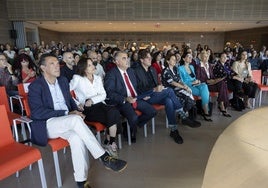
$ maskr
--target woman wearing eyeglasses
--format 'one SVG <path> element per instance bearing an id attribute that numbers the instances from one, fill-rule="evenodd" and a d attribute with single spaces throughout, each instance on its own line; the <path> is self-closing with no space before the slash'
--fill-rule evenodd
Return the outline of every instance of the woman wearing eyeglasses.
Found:
<path id="1" fill-rule="evenodd" d="M 17 95 L 18 93 L 16 86 L 18 82 L 18 81 L 17 77 L 13 74 L 13 72 L 11 64 L 8 63 L 6 55 L 2 53 L 0 53 L 0 86 L 5 86 L 7 93 L 10 96 Z"/>

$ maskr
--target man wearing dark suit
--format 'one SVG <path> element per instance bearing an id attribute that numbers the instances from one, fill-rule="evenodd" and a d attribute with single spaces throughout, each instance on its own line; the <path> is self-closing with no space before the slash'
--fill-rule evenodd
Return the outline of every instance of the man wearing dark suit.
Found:
<path id="1" fill-rule="evenodd" d="M 115 171 L 122 171 L 126 166 L 126 162 L 119 159 L 115 159 L 109 156 L 108 154 L 100 145 L 93 134 L 84 122 L 84 115 L 78 109 L 70 94 L 69 85 L 67 79 L 64 77 L 60 77 L 60 67 L 56 56 L 48 54 L 43 54 L 40 59 L 40 67 L 42 74 L 42 76 L 35 80 L 29 87 L 29 103 L 31 111 L 32 126 L 32 139 L 33 143 L 45 146 L 49 137 L 53 139 L 59 137 L 67 140 L 70 144 L 72 159 L 74 170 L 74 177 L 78 187 L 83 187 L 87 182 L 89 164 L 88 149 L 95 159 L 100 158 L 106 167 Z"/>
<path id="2" fill-rule="evenodd" d="M 177 144 L 182 144 L 183 140 L 178 131 L 177 127 L 176 116 L 177 111 L 183 119 L 187 119 L 182 107 L 182 105 L 171 88 L 164 88 L 162 84 L 158 83 L 157 74 L 154 68 L 151 67 L 151 54 L 145 49 L 141 49 L 138 53 L 140 64 L 134 69 L 138 85 L 137 84 L 138 94 L 147 96 L 143 98 L 143 99 L 150 104 L 158 104 L 165 105 L 165 109 L 170 129 L 170 137 L 172 137 Z"/>
<path id="3" fill-rule="evenodd" d="M 136 79 L 133 70 L 129 66 L 128 58 L 127 53 L 119 51 L 114 56 L 114 61 L 117 66 L 110 70 L 106 75 L 104 81 L 104 85 L 107 95 L 107 103 L 111 105 L 115 105 L 119 110 L 122 115 L 127 118 L 128 121 L 131 128 L 132 135 L 132 141 L 135 142 L 136 140 L 136 126 L 142 127 L 144 125 L 153 117 L 156 115 L 156 111 L 150 104 L 143 100 L 139 99 L 137 95 L 136 89 L 137 85 Z M 143 113 L 139 116 L 135 113 L 135 109 L 140 111 Z M 129 82 L 131 89 L 127 84 L 128 80 Z M 131 90 L 134 90 L 132 95 Z"/>

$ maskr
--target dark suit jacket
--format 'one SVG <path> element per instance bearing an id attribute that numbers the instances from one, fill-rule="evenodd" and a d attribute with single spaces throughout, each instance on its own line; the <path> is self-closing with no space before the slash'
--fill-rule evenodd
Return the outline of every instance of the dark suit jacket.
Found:
<path id="1" fill-rule="evenodd" d="M 114 105 L 122 105 L 124 102 L 124 100 L 127 96 L 127 89 L 124 82 L 123 78 L 118 68 L 116 67 L 107 72 L 107 73 L 104 80 L 104 87 L 106 91 L 107 95 L 107 104 Z M 138 91 L 136 90 L 137 86 L 137 83 L 135 75 L 132 69 L 128 67 L 127 72 L 127 73 L 132 84 L 135 90 Z"/>
<path id="2" fill-rule="evenodd" d="M 200 65 L 196 67 L 195 71 L 196 73 L 196 78 L 200 80 L 201 82 L 205 82 L 206 84 L 207 80 L 212 79 L 214 79 L 213 69 L 213 65 L 210 64 L 209 66 L 209 70 L 210 78 L 207 77 L 209 76 L 207 76 L 205 68 L 200 66 Z"/>
<path id="3" fill-rule="evenodd" d="M 30 83 L 28 96 L 31 113 L 31 118 L 33 121 L 31 124 L 32 131 L 31 136 L 32 142 L 38 145 L 45 146 L 48 140 L 47 136 L 46 123 L 47 120 L 53 117 L 65 116 L 65 110 L 54 110 L 53 100 L 47 83 L 43 76 L 37 78 L 31 85 Z M 69 87 L 69 83 L 65 77 L 58 77 L 57 79 L 59 84 L 67 106 L 70 111 L 77 110 L 77 106 L 73 100 L 70 93 Z"/>
<path id="4" fill-rule="evenodd" d="M 146 93 L 152 93 L 155 86 L 156 87 L 158 84 L 158 82 L 156 70 L 152 67 L 150 66 L 148 70 L 150 74 L 152 77 L 153 83 L 150 83 L 147 78 L 145 70 L 142 66 L 143 65 L 138 65 L 140 66 L 135 67 L 134 72 L 135 70 L 135 75 L 137 79 L 137 84 L 138 82 L 137 89 L 139 91 L 137 91 L 139 95 L 142 95 Z"/>
<path id="5" fill-rule="evenodd" d="M 77 67 L 78 66 L 73 66 L 73 69 L 69 69 L 66 64 L 60 68 L 60 75 L 66 77 L 69 83 L 72 79 L 72 78 L 76 71 Z"/>

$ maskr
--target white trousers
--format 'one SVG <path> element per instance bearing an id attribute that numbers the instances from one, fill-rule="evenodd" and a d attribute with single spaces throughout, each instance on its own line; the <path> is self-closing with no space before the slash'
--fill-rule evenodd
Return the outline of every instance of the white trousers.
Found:
<path id="1" fill-rule="evenodd" d="M 88 149 L 92 156 L 96 159 L 103 155 L 105 151 L 101 146 L 97 140 L 94 135 L 84 122 L 80 116 L 76 115 L 66 115 L 68 116 L 55 117 L 47 120 L 47 132 L 49 138 L 57 138 L 59 137 L 65 139 L 70 143 L 71 153 L 74 171 L 74 175 L 75 181 L 81 182 L 86 180 L 88 175 L 89 164 Z"/>

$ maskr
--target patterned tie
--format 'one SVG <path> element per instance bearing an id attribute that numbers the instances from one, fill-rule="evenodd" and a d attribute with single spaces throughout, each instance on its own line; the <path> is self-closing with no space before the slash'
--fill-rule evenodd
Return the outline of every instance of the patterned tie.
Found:
<path id="1" fill-rule="evenodd" d="M 124 78 L 127 86 L 131 94 L 131 95 L 133 98 L 136 97 L 135 92 L 133 87 L 131 86 L 130 81 L 126 73 L 124 73 Z M 133 108 L 136 109 L 137 107 L 137 102 L 133 102 L 135 103 L 132 103 Z"/>

